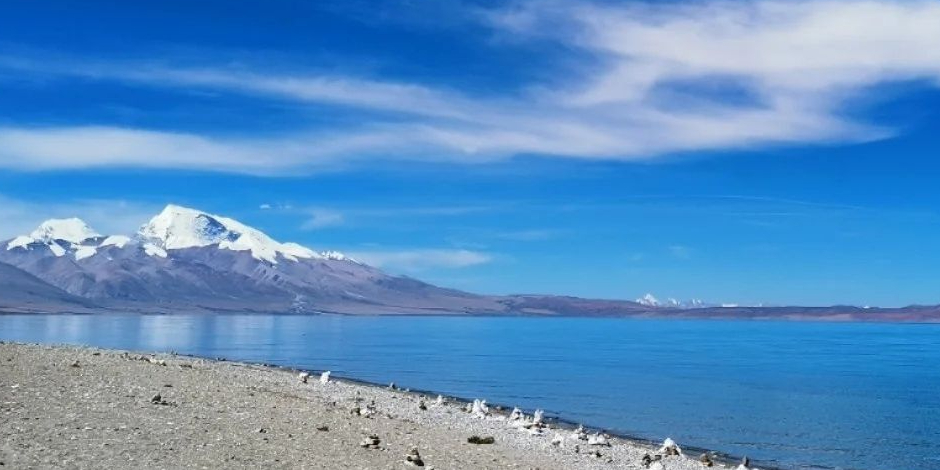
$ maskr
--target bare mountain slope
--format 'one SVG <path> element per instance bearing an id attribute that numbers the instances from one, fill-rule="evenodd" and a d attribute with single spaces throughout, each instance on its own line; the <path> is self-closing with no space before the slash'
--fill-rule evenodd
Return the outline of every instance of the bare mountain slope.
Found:
<path id="1" fill-rule="evenodd" d="M 86 312 L 95 306 L 91 301 L 69 294 L 54 286 L 50 285 L 30 274 L 6 263 L 0 263 L 0 312 L 8 313 L 27 312 Z"/>

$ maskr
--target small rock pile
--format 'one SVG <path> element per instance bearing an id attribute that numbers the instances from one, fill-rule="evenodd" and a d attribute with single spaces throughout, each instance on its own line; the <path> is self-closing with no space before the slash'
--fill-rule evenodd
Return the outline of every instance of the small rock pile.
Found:
<path id="1" fill-rule="evenodd" d="M 362 440 L 359 445 L 364 448 L 371 449 L 379 449 L 381 441 L 379 437 L 375 434 L 371 434 Z"/>
<path id="2" fill-rule="evenodd" d="M 482 437 L 475 435 L 468 438 L 468 443 L 480 445 L 483 444 L 495 444 L 495 438 L 491 436 Z"/>
<path id="3" fill-rule="evenodd" d="M 150 402 L 152 404 L 164 406 L 166 406 L 170 405 L 170 402 L 166 401 L 161 395 L 162 394 L 155 394 L 155 395 L 151 397 Z"/>
<path id="4" fill-rule="evenodd" d="M 410 452 L 405 456 L 405 463 L 415 466 L 422 467 L 425 465 L 419 453 L 417 448 L 412 448 Z"/>
<path id="5" fill-rule="evenodd" d="M 714 466 L 714 463 L 710 456 L 707 453 L 703 453 L 699 458 L 699 462 L 705 467 L 710 467 Z"/>

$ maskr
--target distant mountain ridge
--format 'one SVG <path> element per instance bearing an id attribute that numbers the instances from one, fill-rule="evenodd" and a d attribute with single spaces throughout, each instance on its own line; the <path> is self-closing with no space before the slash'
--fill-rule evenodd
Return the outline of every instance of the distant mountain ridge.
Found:
<path id="1" fill-rule="evenodd" d="M 233 219 L 177 205 L 169 205 L 141 227 L 133 236 L 100 234 L 78 218 L 46 220 L 33 232 L 0 243 L 0 312 L 72 312 L 215 313 L 219 312 L 256 313 L 422 314 L 620 316 L 719 317 L 816 319 L 933 321 L 940 318 L 939 309 L 921 308 L 910 310 L 832 308 L 826 310 L 791 307 L 782 309 L 714 308 L 699 301 L 682 302 L 674 301 L 660 302 L 650 295 L 635 301 L 585 299 L 563 296 L 535 295 L 486 296 L 435 286 L 412 278 L 391 275 L 334 251 L 317 251 L 295 243 L 281 243 L 258 230 Z"/>
<path id="2" fill-rule="evenodd" d="M 495 299 L 433 286 L 416 280 L 392 276 L 333 251 L 315 251 L 294 243 L 280 243 L 260 231 L 232 219 L 170 204 L 149 221 L 133 236 L 103 236 L 78 219 L 55 219 L 44 222 L 37 230 L 3 243 L 0 250 L 0 262 L 13 266 L 71 295 L 88 300 L 104 309 L 163 312 L 197 311 L 267 312 L 408 313 L 416 312 L 500 313 L 506 308 Z"/>

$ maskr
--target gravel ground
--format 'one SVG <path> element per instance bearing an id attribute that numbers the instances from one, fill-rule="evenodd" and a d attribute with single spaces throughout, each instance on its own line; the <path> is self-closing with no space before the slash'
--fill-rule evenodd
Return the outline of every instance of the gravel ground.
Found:
<path id="1" fill-rule="evenodd" d="M 137 353 L 66 346 L 46 346 L 0 343 L 0 468 L 276 468 L 387 469 L 416 468 L 406 461 L 406 454 L 416 447 L 426 469 L 642 469 L 642 455 L 658 451 L 630 441 L 611 439 L 610 446 L 595 446 L 573 438 L 571 430 L 545 428 L 542 435 L 534 435 L 502 416 L 476 417 L 465 411 L 463 403 L 435 404 L 433 399 L 416 394 L 339 380 L 322 384 L 316 374 L 303 384 L 296 371 L 171 355 L 142 355 Z M 694 458 L 671 456 L 661 460 L 667 470 L 700 469 L 704 466 Z M 496 438 L 493 444 L 471 444 L 466 441 L 473 435 Z M 365 416 L 353 410 L 367 408 L 374 401 L 375 415 Z M 367 448 L 360 445 L 371 435 L 378 436 L 378 444 Z M 559 446 L 551 442 L 557 431 L 565 438 Z"/>

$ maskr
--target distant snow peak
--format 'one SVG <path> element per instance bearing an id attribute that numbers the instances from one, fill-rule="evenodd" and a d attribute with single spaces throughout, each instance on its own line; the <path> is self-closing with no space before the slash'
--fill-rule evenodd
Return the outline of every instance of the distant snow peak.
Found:
<path id="1" fill-rule="evenodd" d="M 170 204 L 160 213 L 140 228 L 138 235 L 148 243 L 163 250 L 168 250 L 216 245 L 221 249 L 237 251 L 249 251 L 254 258 L 276 264 L 279 256 L 290 261 L 301 259 L 346 259 L 339 253 L 321 254 L 295 243 L 279 243 L 260 231 L 229 218 L 211 214 L 194 209 Z"/>
<path id="2" fill-rule="evenodd" d="M 658 299 L 649 292 L 640 298 L 636 299 L 636 302 L 642 305 L 653 307 L 661 306 Z"/>
<path id="3" fill-rule="evenodd" d="M 100 237 L 101 235 L 92 229 L 83 221 L 77 218 L 69 218 L 65 219 L 51 219 L 44 222 L 35 230 L 29 236 L 37 241 L 48 242 L 57 240 L 61 240 L 72 243 L 79 244 L 90 238 Z"/>
<path id="4" fill-rule="evenodd" d="M 686 301 L 679 300 L 675 298 L 668 298 L 664 301 L 660 301 L 652 293 L 648 293 L 634 301 L 640 304 L 649 307 L 661 307 L 679 309 L 691 309 L 713 307 L 717 305 L 707 303 L 699 299 L 693 299 Z"/>
<path id="5" fill-rule="evenodd" d="M 174 205 L 167 205 L 165 209 L 140 228 L 139 235 L 143 238 L 157 242 L 162 248 L 173 249 L 206 246 L 232 240 L 238 237 L 216 218 L 210 215 L 196 210 Z"/>
<path id="6" fill-rule="evenodd" d="M 45 221 L 30 234 L 16 237 L 7 244 L 7 250 L 18 248 L 30 250 L 32 245 L 46 245 L 54 255 L 58 257 L 64 256 L 69 250 L 81 250 L 87 241 L 102 236 L 92 229 L 83 221 L 77 218 L 70 218 L 66 219 L 50 219 Z M 80 256 L 76 251 L 76 260 L 95 254 L 87 250 L 82 250 Z"/>

